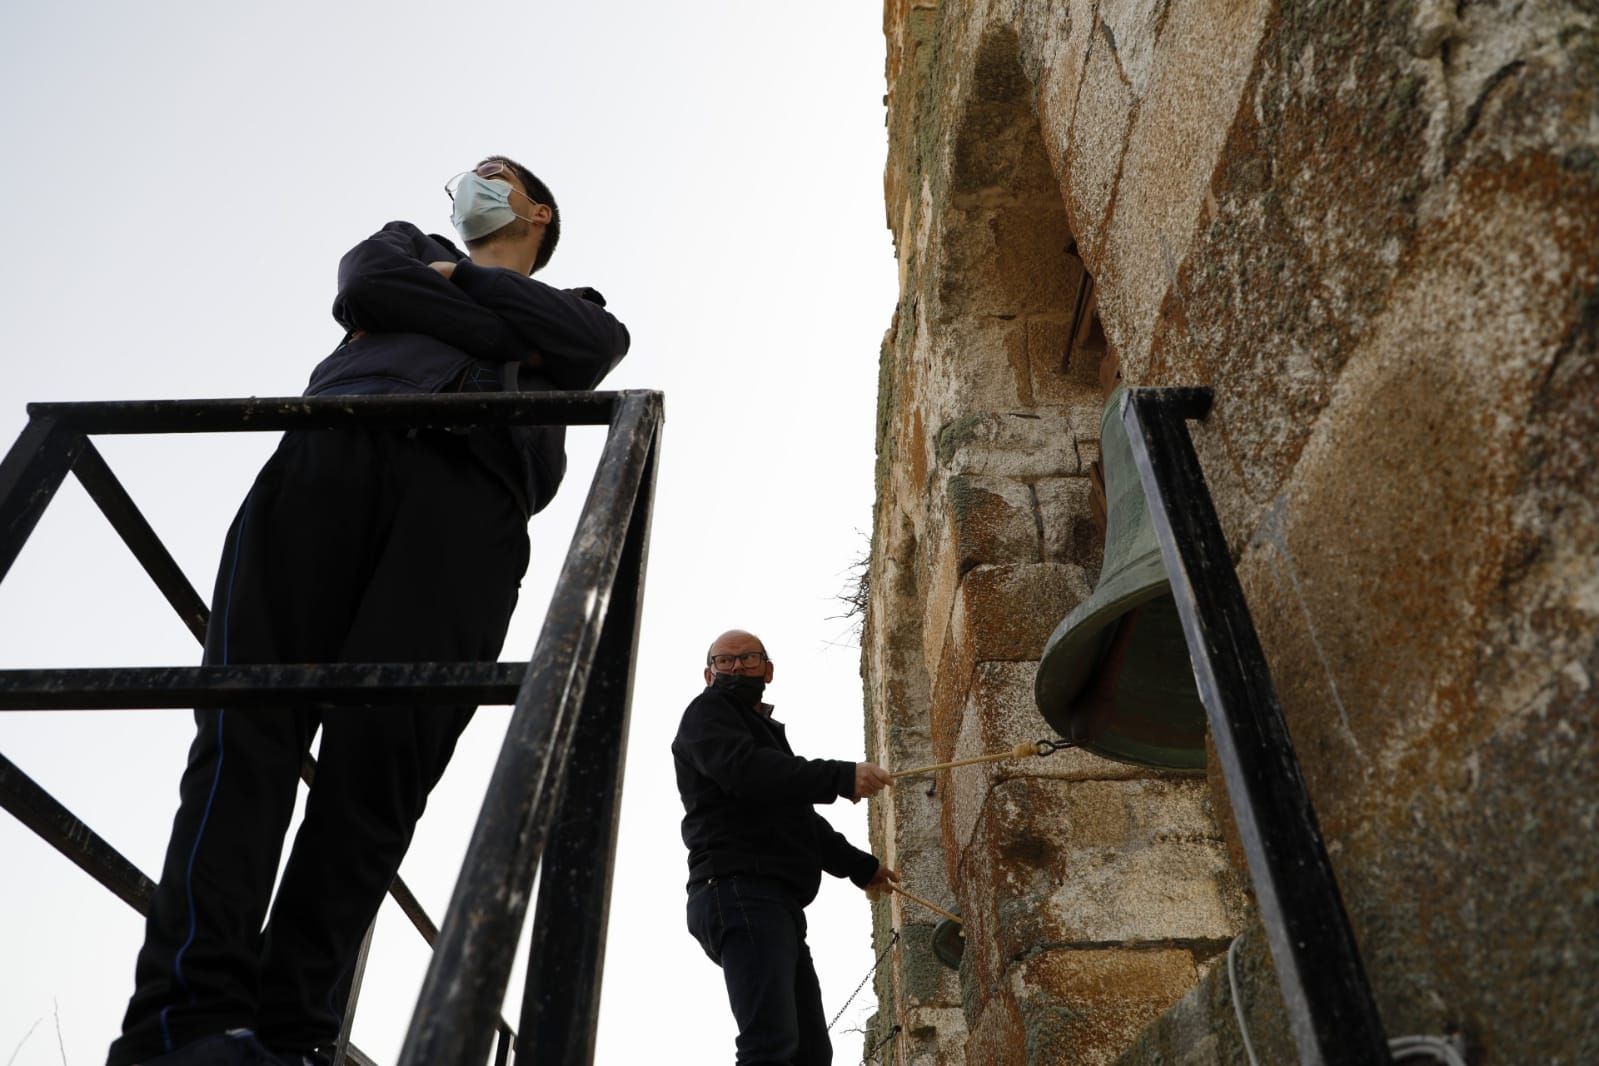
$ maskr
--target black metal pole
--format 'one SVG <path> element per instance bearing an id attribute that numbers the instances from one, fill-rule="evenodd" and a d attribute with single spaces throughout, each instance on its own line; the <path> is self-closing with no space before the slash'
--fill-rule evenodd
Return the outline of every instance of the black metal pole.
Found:
<path id="1" fill-rule="evenodd" d="M 141 871 L 7 758 L 0 756 L 0 805 L 41 838 L 142 915 L 147 914 L 156 885 Z"/>
<path id="2" fill-rule="evenodd" d="M 375 918 L 369 925 L 360 945 L 355 965 L 349 979 L 349 988 L 339 1031 L 334 1048 L 331 1066 L 346 1066 L 353 1024 L 377 923 Z"/>
<path id="3" fill-rule="evenodd" d="M 389 883 L 389 897 L 411 923 L 430 949 L 438 938 L 438 925 L 434 924 L 411 888 L 398 873 Z M 344 998 L 347 1005 L 342 1032 L 347 1037 L 355 1012 L 355 1001 L 360 994 L 361 979 L 366 971 L 366 956 L 373 940 L 373 930 L 378 928 L 374 918 L 366 931 L 366 938 L 361 943 L 361 953 L 350 981 L 350 995 Z M 317 761 L 308 752 L 301 760 L 301 779 L 309 789 L 317 779 Z M 504 1018 L 500 1018 L 499 1027 L 506 1040 L 515 1039 L 516 1033 L 511 1031 Z M 352 1060 L 358 1049 L 345 1038 Z M 334 1066 L 337 1066 L 337 1044 L 336 1051 Z"/>
<path id="4" fill-rule="evenodd" d="M 0 712 L 23 710 L 90 710 L 171 708 L 202 706 L 271 707 L 289 702 L 371 706 L 462 705 L 507 705 L 514 702 L 526 664 L 461 662 L 455 663 L 347 663 L 172 667 L 0 670 Z"/>
<path id="5" fill-rule="evenodd" d="M 1388 1045 L 1269 672 L 1185 420 L 1205 417 L 1212 397 L 1205 389 L 1137 389 L 1127 392 L 1121 412 L 1183 626 L 1192 663 L 1228 789 L 1301 1062 L 1310 1066 L 1337 1066 L 1392 1062 Z"/>
<path id="6" fill-rule="evenodd" d="M 482 425 L 604 425 L 610 422 L 619 399 L 639 392 L 532 392 L 488 394 L 371 395 L 354 396 L 82 402 L 28 404 L 33 420 L 50 419 L 81 434 L 129 434 L 310 429 L 348 426 L 404 428 Z"/>
<path id="7" fill-rule="evenodd" d="M 497 1009 L 504 993 L 536 866 L 545 844 L 571 739 L 623 550 L 627 525 L 645 474 L 661 414 L 658 394 L 634 393 L 622 398 L 558 582 L 455 888 L 400 1057 L 399 1066 L 483 1063 L 489 1052 Z"/>
<path id="8" fill-rule="evenodd" d="M 3 580 L 39 519 L 87 441 L 82 434 L 49 417 L 33 417 L 0 463 L 0 580 Z"/>
<path id="9" fill-rule="evenodd" d="M 85 440 L 73 472 L 197 640 L 204 645 L 209 615 L 208 608 L 98 451 L 91 442 Z"/>
<path id="10" fill-rule="evenodd" d="M 653 453 L 635 503 L 624 552 L 579 717 L 558 812 L 543 860 L 520 1021 L 517 1066 L 552 1064 L 589 1066 L 594 1054 L 638 634 L 647 555 L 656 461 Z"/>

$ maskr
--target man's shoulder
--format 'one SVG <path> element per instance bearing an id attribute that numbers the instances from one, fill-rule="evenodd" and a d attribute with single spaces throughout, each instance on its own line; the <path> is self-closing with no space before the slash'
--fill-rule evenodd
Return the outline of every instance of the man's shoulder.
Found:
<path id="1" fill-rule="evenodd" d="M 722 713 L 737 710 L 715 687 L 707 686 L 689 701 L 683 714 L 683 719 L 687 720 L 690 716 L 708 713 Z"/>
<path id="2" fill-rule="evenodd" d="M 724 695 L 713 687 L 708 686 L 690 700 L 680 719 L 679 736 L 687 726 L 713 718 L 736 718 L 739 710 Z"/>

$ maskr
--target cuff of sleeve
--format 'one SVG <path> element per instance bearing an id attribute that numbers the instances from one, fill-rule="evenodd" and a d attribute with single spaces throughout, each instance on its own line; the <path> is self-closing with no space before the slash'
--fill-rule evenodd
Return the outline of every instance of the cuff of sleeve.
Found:
<path id="1" fill-rule="evenodd" d="M 485 295 L 498 284 L 501 268 L 485 267 L 476 264 L 469 258 L 462 258 L 456 262 L 450 281 L 474 301 L 482 305 Z M 502 328 L 482 339 L 479 350 L 472 352 L 476 357 L 493 361 L 520 361 L 521 356 L 510 348 L 513 339 L 507 330 Z"/>
<path id="2" fill-rule="evenodd" d="M 842 799 L 853 799 L 855 787 L 855 763 L 839 761 L 836 779 L 836 792 Z"/>
<path id="3" fill-rule="evenodd" d="M 450 280 L 470 295 L 476 297 L 496 282 L 499 268 L 478 266 L 469 257 L 457 261 Z"/>
<path id="4" fill-rule="evenodd" d="M 862 852 L 858 852 L 858 861 L 852 865 L 849 880 L 858 887 L 865 888 L 875 875 L 880 864 L 875 856 Z"/>

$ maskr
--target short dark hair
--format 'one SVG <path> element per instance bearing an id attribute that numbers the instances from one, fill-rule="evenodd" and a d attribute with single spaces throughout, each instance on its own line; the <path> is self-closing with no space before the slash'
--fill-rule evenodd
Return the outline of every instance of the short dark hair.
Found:
<path id="1" fill-rule="evenodd" d="M 492 162 L 502 163 L 516 174 L 529 198 L 550 208 L 551 219 L 547 226 L 533 266 L 534 273 L 545 266 L 553 254 L 559 239 L 560 231 L 560 216 L 558 206 L 548 186 L 522 164 L 504 155 L 490 155 L 479 162 L 477 166 Z"/>

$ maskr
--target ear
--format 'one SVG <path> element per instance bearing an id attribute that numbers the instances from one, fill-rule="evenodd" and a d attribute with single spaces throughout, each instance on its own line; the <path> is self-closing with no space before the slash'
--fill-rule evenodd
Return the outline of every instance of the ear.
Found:
<path id="1" fill-rule="evenodd" d="M 774 674 L 774 666 L 770 659 L 765 661 L 764 675 L 763 680 L 768 684 L 772 682 Z"/>
<path id="2" fill-rule="evenodd" d="M 705 684 L 709 686 L 713 683 L 713 671 L 708 665 L 703 672 Z"/>
<path id="3" fill-rule="evenodd" d="M 531 214 L 528 216 L 530 221 L 541 224 L 548 225 L 552 219 L 553 215 L 549 206 L 545 204 L 534 202 Z"/>

